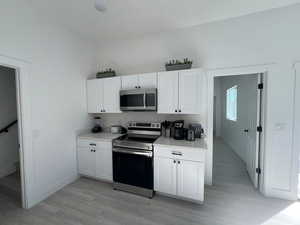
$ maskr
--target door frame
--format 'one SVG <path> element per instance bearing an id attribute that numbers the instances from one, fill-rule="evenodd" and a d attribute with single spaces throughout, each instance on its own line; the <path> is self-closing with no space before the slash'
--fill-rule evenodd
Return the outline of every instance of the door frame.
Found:
<path id="1" fill-rule="evenodd" d="M 22 195 L 22 208 L 31 208 L 34 204 L 34 181 L 33 176 L 34 168 L 34 164 L 32 146 L 32 140 L 31 117 L 31 100 L 30 79 L 29 75 L 30 67 L 30 63 L 25 61 L 4 55 L 0 55 L 0 65 L 14 69 L 15 69 L 16 87 L 17 104 L 18 124 L 19 149 L 20 161 L 20 167 Z"/>
<path id="2" fill-rule="evenodd" d="M 265 152 L 265 138 L 266 124 L 265 126 L 266 121 L 265 117 L 266 113 L 266 109 L 267 81 L 268 73 L 271 69 L 269 67 L 273 65 L 260 65 L 256 66 L 251 66 L 237 67 L 217 69 L 210 69 L 207 71 L 208 93 L 208 122 L 207 120 L 208 126 L 207 136 L 208 144 L 208 153 L 206 157 L 207 164 L 212 166 L 206 167 L 207 171 L 206 170 L 207 183 L 213 185 L 213 129 L 214 125 L 213 116 L 214 110 L 213 106 L 214 96 L 214 79 L 217 77 L 222 77 L 238 75 L 263 74 L 263 78 L 262 82 L 264 83 L 264 89 L 262 93 L 262 97 L 261 102 L 262 105 L 261 110 L 261 126 L 264 128 L 260 135 L 260 150 L 259 157 L 260 159 L 259 164 L 262 172 L 259 177 L 259 185 L 258 189 L 262 192 L 264 192 L 264 172 L 265 172 L 264 168 L 265 156 L 264 158 Z"/>
<path id="3" fill-rule="evenodd" d="M 300 128 L 296 126 L 296 122 L 300 120 L 299 115 L 297 112 L 297 98 L 299 94 L 299 90 L 297 90 L 297 84 L 300 83 L 300 61 L 295 63 L 294 63 L 293 67 L 294 71 L 295 86 L 294 87 L 294 115 L 293 122 L 294 120 L 293 131 L 293 157 L 294 161 L 293 164 L 292 179 L 292 186 L 294 190 L 295 195 L 299 198 L 298 187 L 300 181 L 298 175 L 299 173 L 300 163 L 299 159 L 300 155 L 300 149 L 297 149 L 296 141 L 297 142 L 298 141 L 297 132 Z M 299 73 L 298 75 L 296 74 Z"/>

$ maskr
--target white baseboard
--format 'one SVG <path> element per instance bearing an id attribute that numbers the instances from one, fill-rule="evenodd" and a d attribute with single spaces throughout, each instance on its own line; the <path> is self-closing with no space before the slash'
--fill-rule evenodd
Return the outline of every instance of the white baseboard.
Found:
<path id="1" fill-rule="evenodd" d="M 35 195 L 32 200 L 29 200 L 28 198 L 28 203 L 27 208 L 31 208 L 39 203 L 43 201 L 55 193 L 71 183 L 72 183 L 78 179 L 79 177 L 77 174 L 72 176 L 71 176 L 61 181 L 56 183 L 46 192 L 39 194 Z"/>
<path id="2" fill-rule="evenodd" d="M 277 189 L 273 189 L 269 190 L 264 193 L 266 197 L 269 197 L 282 199 L 286 200 L 295 201 L 297 200 L 297 195 L 296 195 L 290 191 L 286 191 Z"/>

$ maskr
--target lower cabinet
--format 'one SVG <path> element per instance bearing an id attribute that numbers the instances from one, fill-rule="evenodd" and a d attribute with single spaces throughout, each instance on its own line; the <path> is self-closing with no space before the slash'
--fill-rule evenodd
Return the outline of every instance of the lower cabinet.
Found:
<path id="1" fill-rule="evenodd" d="M 156 154 L 154 160 L 154 190 L 164 194 L 175 196 L 200 202 L 204 202 L 204 173 L 205 169 L 204 165 L 204 161 L 193 161 L 198 159 L 196 158 L 191 158 L 191 160 L 183 159 L 179 156 L 179 157 L 174 156 L 169 158 L 164 156 L 166 155 L 164 148 L 163 156 Z M 157 151 L 154 152 L 157 153 Z"/>
<path id="2" fill-rule="evenodd" d="M 104 180 L 112 181 L 112 143 L 108 141 L 107 142 L 82 140 L 78 139 L 78 150 L 77 148 L 78 156 L 78 170 L 79 174 L 86 176 Z"/>
<path id="3" fill-rule="evenodd" d="M 94 149 L 95 148 L 79 147 L 77 153 L 78 151 L 78 170 L 80 174 L 92 177 L 95 177 L 96 175 L 96 159 Z"/>
<path id="4" fill-rule="evenodd" d="M 160 192 L 172 195 L 176 195 L 177 191 L 176 189 L 177 171 L 177 165 L 173 159 L 169 158 L 158 157 L 157 159 L 155 156 L 154 161 L 154 188 L 156 191 L 160 191 Z"/>

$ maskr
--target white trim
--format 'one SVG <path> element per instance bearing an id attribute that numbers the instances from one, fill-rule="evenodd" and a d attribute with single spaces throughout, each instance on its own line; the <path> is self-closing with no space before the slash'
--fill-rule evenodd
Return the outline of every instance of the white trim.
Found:
<path id="1" fill-rule="evenodd" d="M 292 181 L 292 189 L 294 193 L 295 193 L 297 197 L 299 193 L 298 192 L 299 179 L 298 175 L 300 166 L 299 161 L 300 153 L 300 149 L 297 149 L 296 141 L 297 141 L 299 137 L 297 137 L 296 128 L 297 130 L 296 123 L 298 121 L 300 121 L 299 116 L 296 111 L 297 103 L 299 100 L 297 95 L 300 90 L 297 90 L 297 88 L 299 89 L 300 87 L 297 87 L 297 84 L 300 83 L 299 81 L 300 77 L 300 62 L 296 62 L 293 67 L 294 71 L 295 78 L 294 95 L 294 109 L 293 122 L 294 120 L 293 127 L 293 157 L 294 161 L 293 162 Z M 296 74 L 299 73 L 298 75 Z"/>
<path id="2" fill-rule="evenodd" d="M 0 65 L 16 69 L 17 100 L 19 133 L 20 151 L 20 165 L 21 173 L 22 195 L 22 204 L 23 208 L 31 208 L 34 204 L 33 200 L 34 190 L 34 164 L 32 148 L 32 142 L 31 115 L 31 106 L 30 83 L 29 70 L 30 64 L 22 60 L 2 55 L 0 55 Z"/>
<path id="3" fill-rule="evenodd" d="M 211 184 L 213 183 L 212 176 L 213 178 L 213 120 L 213 116 L 214 108 L 213 110 L 214 92 L 214 77 L 241 75 L 258 74 L 264 73 L 263 80 L 264 78 L 265 88 L 267 85 L 267 79 L 266 79 L 268 71 L 270 71 L 270 67 L 273 65 L 258 65 L 256 66 L 251 66 L 237 67 L 218 69 L 211 69 L 207 71 L 208 83 L 208 130 L 207 134 L 208 146 L 208 153 L 206 159 L 211 166 L 210 170 L 206 172 L 207 182 Z M 265 189 L 265 181 L 264 172 L 265 156 L 264 158 L 265 150 L 265 130 L 262 131 L 261 138 L 261 152 L 260 150 L 261 158 L 261 163 L 262 173 L 260 179 L 260 185 L 259 190 L 264 193 Z M 263 101 L 262 110 L 262 126 L 265 127 L 265 122 L 266 104 L 264 104 L 266 101 L 266 96 L 267 92 L 265 89 L 263 92 L 263 96 L 262 103 Z"/>

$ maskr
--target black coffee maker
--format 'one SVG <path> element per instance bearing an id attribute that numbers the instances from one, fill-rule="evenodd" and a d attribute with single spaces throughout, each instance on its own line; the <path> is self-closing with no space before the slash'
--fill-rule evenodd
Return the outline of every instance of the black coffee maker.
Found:
<path id="1" fill-rule="evenodd" d="M 184 121 L 185 120 L 176 120 L 178 121 L 174 121 L 174 139 L 178 140 L 182 140 L 186 137 L 185 136 Z"/>

